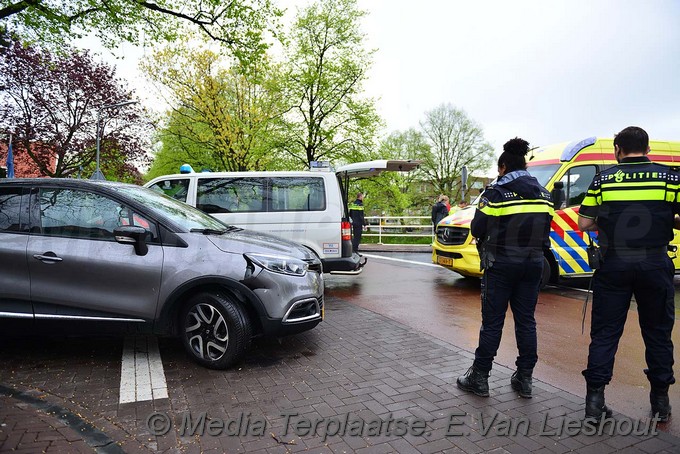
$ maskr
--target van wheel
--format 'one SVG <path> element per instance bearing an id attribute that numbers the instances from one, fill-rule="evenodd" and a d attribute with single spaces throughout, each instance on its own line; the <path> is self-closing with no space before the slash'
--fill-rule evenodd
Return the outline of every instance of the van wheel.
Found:
<path id="1" fill-rule="evenodd" d="M 544 258 L 543 256 L 543 270 L 542 275 L 541 284 L 540 288 L 542 289 L 546 287 L 549 283 L 551 278 L 551 268 L 550 263 L 545 256 Z"/>
<path id="2" fill-rule="evenodd" d="M 214 369 L 225 369 L 231 366 L 243 358 L 250 343 L 252 328 L 244 310 L 221 293 L 213 293 L 205 292 L 192 297 L 184 307 L 180 316 L 180 334 L 184 347 L 193 360 L 206 367 Z"/>

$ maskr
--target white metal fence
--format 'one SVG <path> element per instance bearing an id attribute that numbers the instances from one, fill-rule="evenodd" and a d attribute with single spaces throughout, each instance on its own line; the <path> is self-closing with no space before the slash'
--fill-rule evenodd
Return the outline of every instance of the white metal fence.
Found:
<path id="1" fill-rule="evenodd" d="M 430 216 L 365 216 L 366 229 L 361 236 L 366 237 L 378 237 L 378 244 L 382 244 L 383 237 L 408 237 L 412 238 L 427 237 L 434 240 L 434 231 Z"/>

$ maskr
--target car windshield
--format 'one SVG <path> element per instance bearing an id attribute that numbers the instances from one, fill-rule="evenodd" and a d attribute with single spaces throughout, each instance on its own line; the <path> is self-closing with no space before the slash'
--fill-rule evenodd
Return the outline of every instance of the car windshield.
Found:
<path id="1" fill-rule="evenodd" d="M 529 166 L 527 169 L 529 173 L 537 179 L 541 186 L 545 187 L 556 171 L 560 168 L 560 164 L 549 164 L 547 165 L 539 165 Z"/>
<path id="2" fill-rule="evenodd" d="M 229 228 L 227 225 L 191 206 L 160 193 L 145 188 L 130 186 L 120 186 L 115 189 L 155 211 L 165 216 L 180 226 L 189 230 L 198 230 L 217 231 L 222 232 Z"/>

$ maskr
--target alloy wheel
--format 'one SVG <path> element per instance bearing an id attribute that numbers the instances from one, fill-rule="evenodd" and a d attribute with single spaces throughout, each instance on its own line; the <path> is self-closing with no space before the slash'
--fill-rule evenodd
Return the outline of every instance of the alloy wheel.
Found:
<path id="1" fill-rule="evenodd" d="M 203 359 L 211 361 L 217 361 L 226 353 L 229 342 L 229 330 L 225 319 L 218 309 L 211 305 L 206 303 L 200 303 L 193 306 L 187 313 L 185 323 L 185 334 L 188 344 L 197 356 Z"/>

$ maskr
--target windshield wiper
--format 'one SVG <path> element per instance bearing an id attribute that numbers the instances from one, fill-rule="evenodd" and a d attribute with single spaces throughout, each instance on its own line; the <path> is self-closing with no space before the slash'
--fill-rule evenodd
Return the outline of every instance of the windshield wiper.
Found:
<path id="1" fill-rule="evenodd" d="M 225 229 L 217 230 L 219 229 L 203 228 L 193 228 L 189 230 L 192 232 L 201 233 L 205 235 L 221 235 L 227 232 L 227 230 Z"/>

